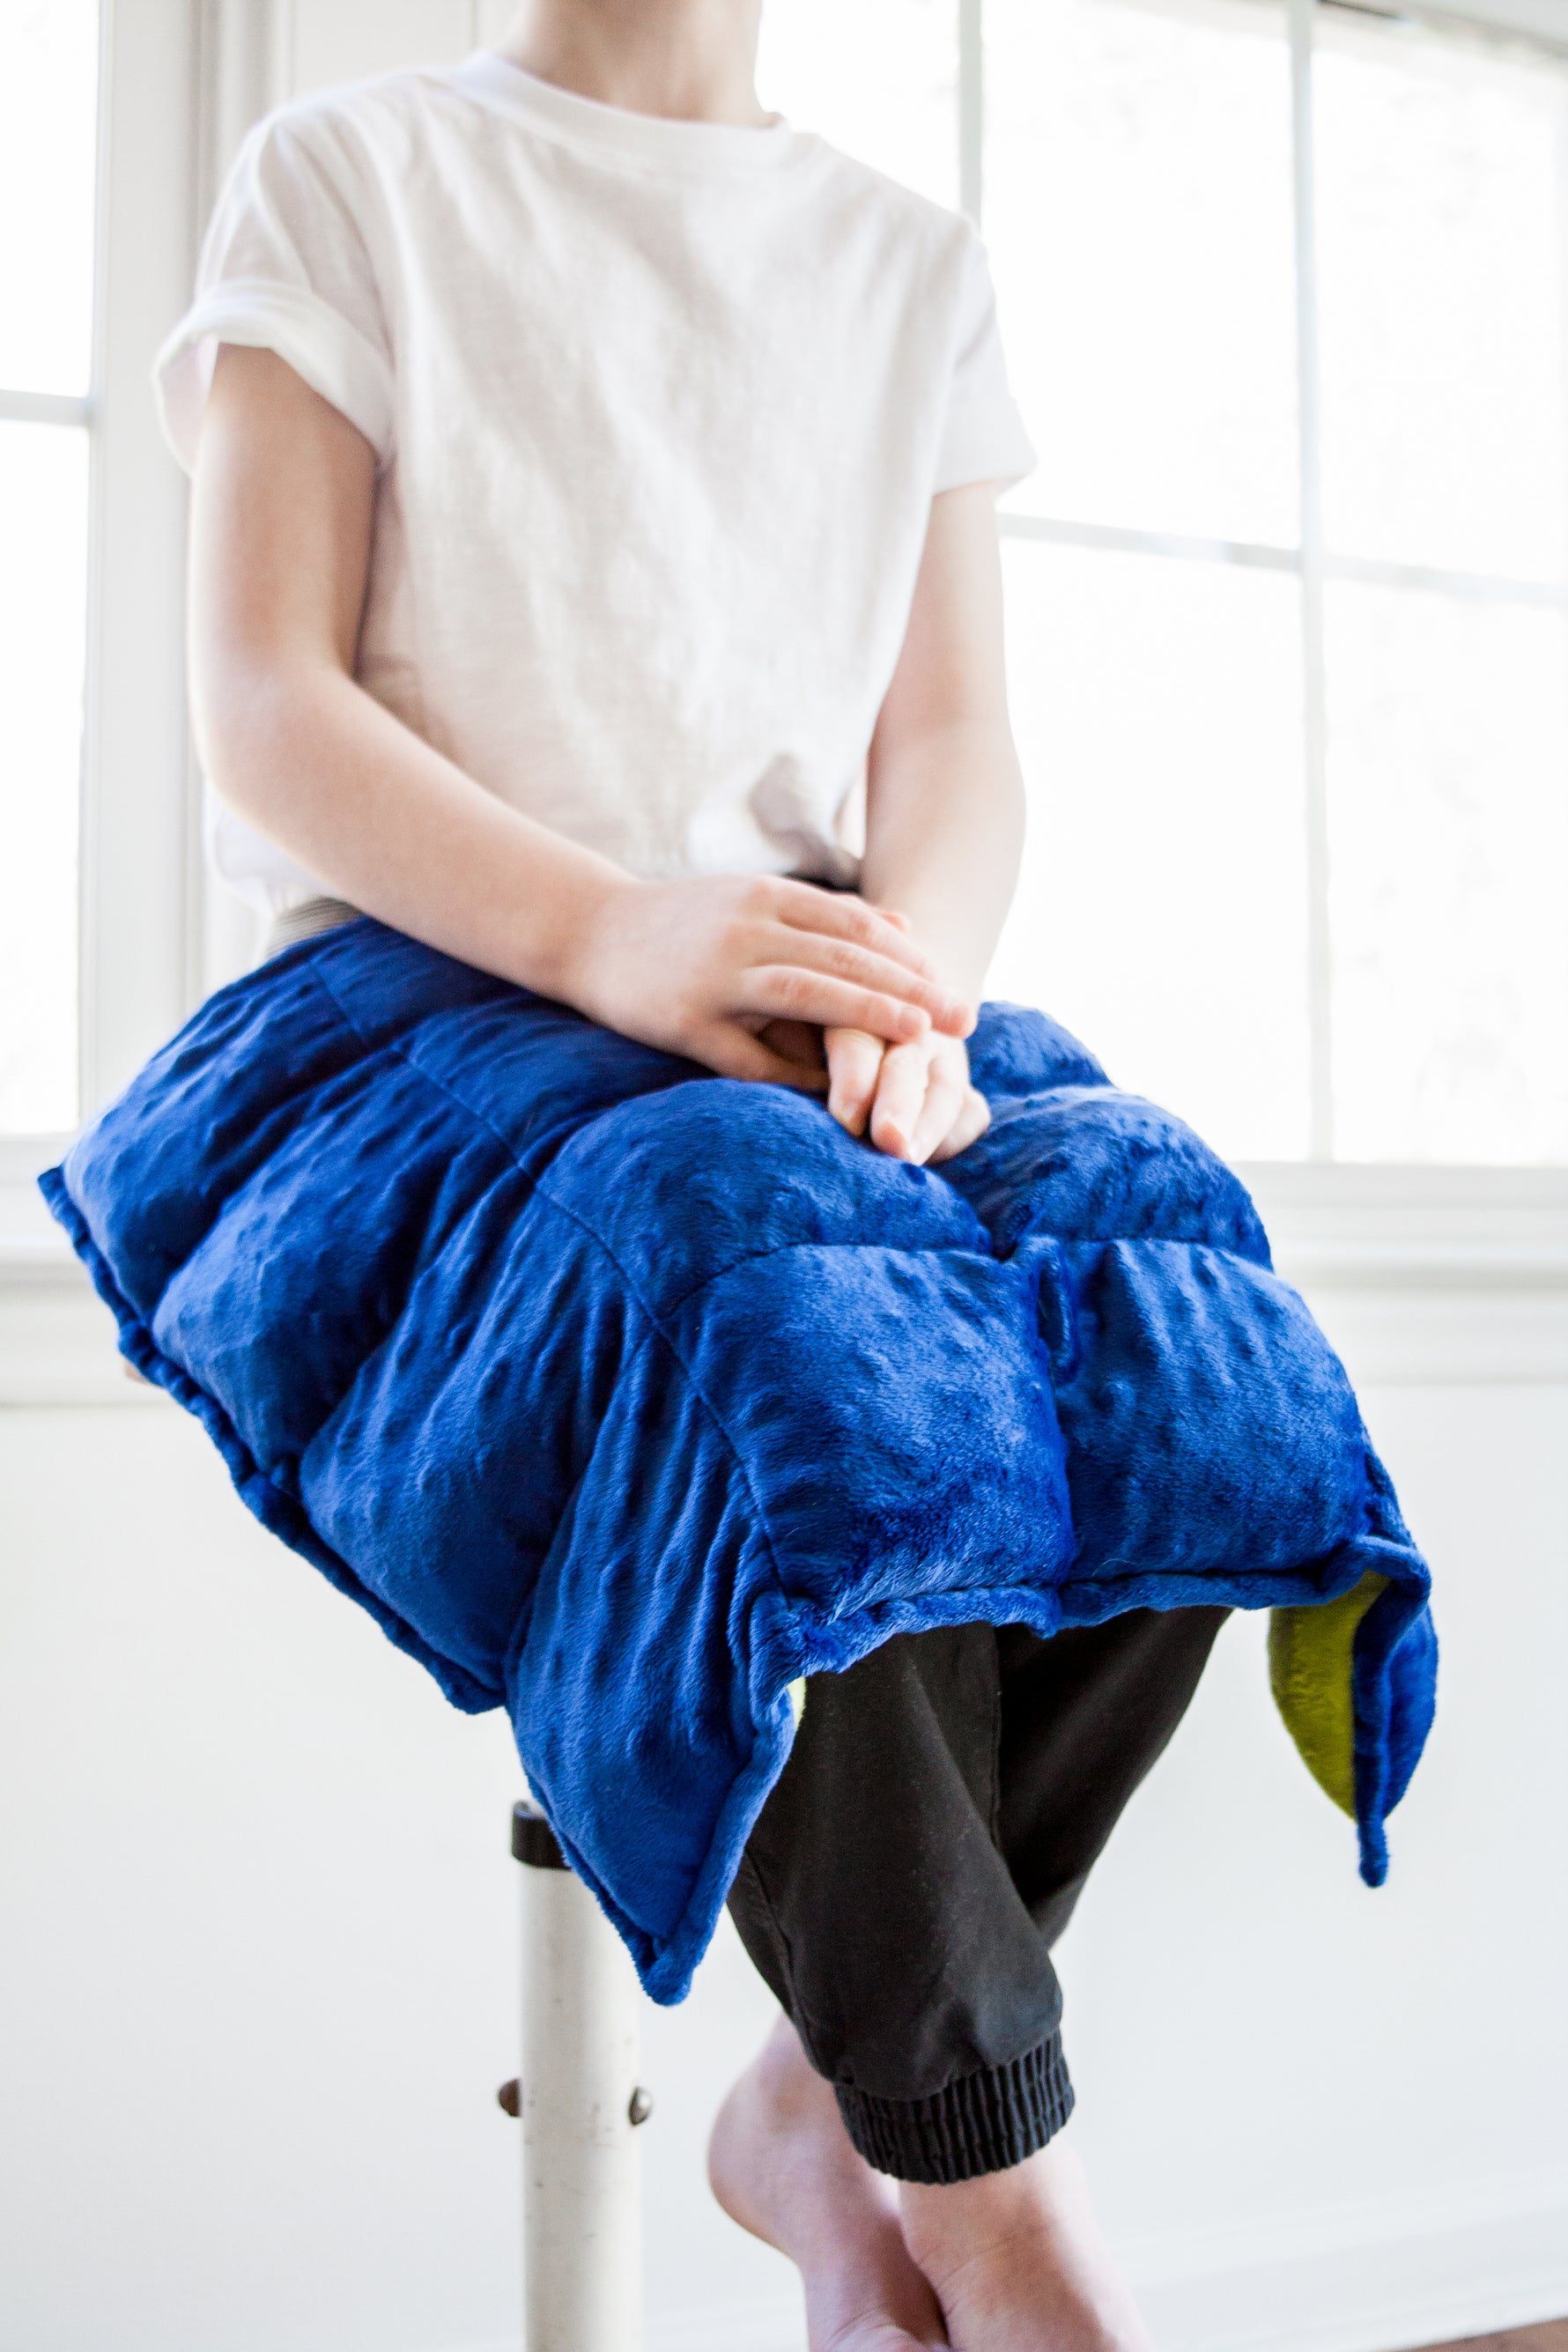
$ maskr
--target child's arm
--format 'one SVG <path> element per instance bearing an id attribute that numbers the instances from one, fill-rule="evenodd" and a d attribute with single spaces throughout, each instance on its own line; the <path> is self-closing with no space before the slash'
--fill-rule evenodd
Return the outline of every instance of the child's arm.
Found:
<path id="1" fill-rule="evenodd" d="M 861 890 L 875 904 L 900 910 L 936 966 L 968 1001 L 975 1002 L 1015 887 L 1023 840 L 1024 796 L 1006 709 L 1000 571 L 993 485 L 974 485 L 942 492 L 935 498 L 904 646 L 879 719 L 868 768 L 868 838 Z M 881 1150 L 919 1161 L 951 1157 L 984 1130 L 989 1113 L 969 1081 L 965 1049 L 955 1036 L 936 1034 L 894 1046 L 864 1033 L 833 1031 L 827 1038 L 831 1109 L 854 1134 L 867 1131 Z"/>
<path id="2" fill-rule="evenodd" d="M 907 934 L 859 898 L 768 877 L 646 883 L 507 806 L 416 736 L 355 684 L 353 670 L 371 544 L 374 455 L 359 432 L 272 352 L 223 347 L 202 431 L 193 515 L 191 663 L 198 738 L 206 772 L 226 800 L 352 903 L 437 948 L 578 1008 L 600 1023 L 735 1076 L 820 1088 L 826 1081 L 758 1037 L 771 1021 L 854 1025 L 889 1043 L 965 1032 L 973 1017 Z"/>

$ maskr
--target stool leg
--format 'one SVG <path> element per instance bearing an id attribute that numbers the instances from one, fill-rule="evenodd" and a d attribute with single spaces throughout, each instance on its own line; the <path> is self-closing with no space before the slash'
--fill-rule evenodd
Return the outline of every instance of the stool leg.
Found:
<path id="1" fill-rule="evenodd" d="M 642 2332 L 640 2163 L 634 2135 L 646 2104 L 637 2095 L 640 1994 L 632 1965 L 617 1935 L 584 1885 L 564 1866 L 542 1816 L 520 1805 L 514 1817 L 513 1851 L 524 1864 L 521 2112 L 524 2154 L 525 2352 L 640 2352 Z"/>

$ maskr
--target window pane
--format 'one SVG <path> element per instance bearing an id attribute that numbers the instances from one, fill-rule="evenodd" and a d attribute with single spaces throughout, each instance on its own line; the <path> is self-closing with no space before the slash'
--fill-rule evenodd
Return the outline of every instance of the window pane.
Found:
<path id="1" fill-rule="evenodd" d="M 1476 604 L 1407 592 L 1338 584 L 1329 590 L 1330 800 L 1335 987 L 1333 1015 L 1337 1150 L 1346 1158 L 1518 1163 L 1568 1157 L 1568 925 L 1563 908 L 1568 861 L 1568 620 L 1554 611 Z"/>
<path id="2" fill-rule="evenodd" d="M 1031 802 L 1025 876 L 991 981 L 992 993 L 1042 1005 L 1080 1035 L 1119 1081 L 1186 1117 L 1220 1151 L 1242 1157 L 1298 1157 L 1307 1150 L 1309 1112 L 1299 588 L 1291 576 L 1013 541 L 1006 547 L 1012 700 Z"/>
<path id="3" fill-rule="evenodd" d="M 763 104 L 947 206 L 958 204 L 956 0 L 780 0 L 763 12 L 757 86 Z"/>
<path id="4" fill-rule="evenodd" d="M 98 0 L 0 0 L 0 389 L 81 395 L 89 386 L 91 347 L 97 86 Z"/>
<path id="5" fill-rule="evenodd" d="M 83 689 L 88 467 L 87 435 L 76 429 L 0 423 L 0 511 L 6 522 L 0 546 L 0 1133 L 61 1132 L 77 1120 L 77 842 Z"/>
<path id="6" fill-rule="evenodd" d="M 1348 26 L 1322 10 L 1315 80 L 1326 532 L 1336 551 L 1532 578 L 1564 576 L 1564 418 L 1568 398 L 1563 342 L 1568 256 L 1563 196 L 1568 163 L 1568 73 L 1550 64 L 1496 53 L 1468 38 L 1399 27 Z"/>
<path id="7" fill-rule="evenodd" d="M 1299 534 L 1289 72 L 1283 10 L 1265 0 L 986 0 L 984 215 L 1014 382 L 1042 463 L 1009 502 L 1034 511 L 1147 530 L 1294 544 Z"/>

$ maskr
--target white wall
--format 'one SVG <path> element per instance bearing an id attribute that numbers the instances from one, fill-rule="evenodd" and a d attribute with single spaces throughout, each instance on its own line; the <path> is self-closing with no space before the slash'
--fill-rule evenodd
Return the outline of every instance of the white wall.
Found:
<path id="1" fill-rule="evenodd" d="M 492 2096 L 514 2065 L 515 1880 L 506 1831 L 517 1776 L 502 1720 L 460 1718 L 370 1623 L 247 1520 L 195 1424 L 162 1402 L 0 1412 L 0 1785 L 6 1792 L 0 1897 L 1 2352 L 479 2352 L 516 2339 L 517 2135 Z M 1561 1662 L 1568 1653 L 1568 1384 L 1380 1387 L 1367 1408 L 1438 1574 L 1446 1673 L 1438 1732 L 1394 1831 L 1392 1883 L 1375 1895 L 1358 1885 L 1351 1830 L 1310 1784 L 1270 1713 L 1256 1622 L 1231 1628 L 1177 1746 L 1130 1812 L 1062 1951 L 1081 2145 L 1171 2352 L 1280 2346 L 1364 2352 L 1568 2311 L 1568 2058 L 1563 2021 L 1565 1750 Z M 721 2086 L 766 2024 L 766 1999 L 726 1934 L 684 2011 L 649 2013 L 649 2294 L 659 2352 L 780 2352 L 799 2343 L 789 2273 L 719 2217 L 701 2183 L 700 2141 Z"/>
<path id="2" fill-rule="evenodd" d="M 0 2347 L 11 2352 L 427 2352 L 516 2336 L 518 2133 L 494 2103 L 495 2086 L 516 2071 L 517 1867 L 509 1854 L 510 1806 L 521 1785 L 503 1717 L 463 1718 L 366 1620 L 247 1519 L 196 1425 L 160 1400 L 140 1407 L 0 1412 L 0 1785 L 7 1793 L 0 1868 Z M 659 2108 L 647 2133 L 655 2307 L 792 2295 L 784 2266 L 731 2230 L 700 2185 L 706 2107 L 763 2031 L 771 2008 L 730 1938 L 695 2001 L 679 2013 L 651 2012 L 647 2066 Z"/>

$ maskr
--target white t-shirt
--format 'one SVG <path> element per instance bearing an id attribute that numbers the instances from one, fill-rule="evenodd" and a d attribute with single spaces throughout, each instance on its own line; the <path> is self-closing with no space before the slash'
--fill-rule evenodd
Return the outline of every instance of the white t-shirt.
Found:
<path id="1" fill-rule="evenodd" d="M 253 131 L 234 167 L 206 238 L 195 302 L 157 362 L 165 429 L 189 467 L 219 342 L 271 348 L 361 430 L 379 459 L 371 573 L 356 673 L 373 696 L 502 800 L 645 877 L 766 870 L 853 881 L 857 793 L 874 723 L 901 645 L 932 493 L 965 482 L 1016 479 L 1034 458 L 1007 388 L 983 247 L 970 225 L 779 120 L 754 130 L 647 117 L 588 101 L 482 51 L 452 70 L 401 73 L 292 102 Z M 220 872 L 277 911 L 323 886 L 225 811 L 210 836 Z"/>

